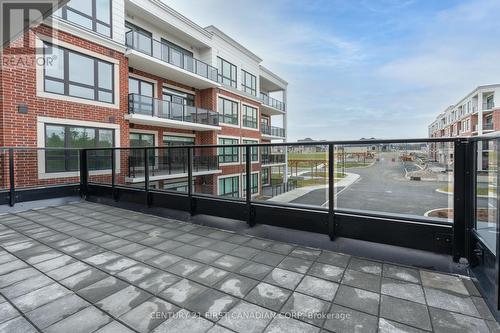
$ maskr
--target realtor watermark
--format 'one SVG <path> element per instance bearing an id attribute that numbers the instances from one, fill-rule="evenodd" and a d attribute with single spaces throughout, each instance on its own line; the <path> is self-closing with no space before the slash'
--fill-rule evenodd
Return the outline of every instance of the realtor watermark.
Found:
<path id="1" fill-rule="evenodd" d="M 217 320 L 223 317 L 233 320 L 260 320 L 258 319 L 270 320 L 276 318 L 283 318 L 296 319 L 304 321 L 317 320 L 324 320 L 326 319 L 343 321 L 352 319 L 352 314 L 345 312 L 334 312 L 330 313 L 322 312 L 308 312 L 294 311 L 279 313 L 263 311 L 224 312 L 206 312 L 202 313 L 198 312 L 182 311 L 176 312 L 155 312 L 151 313 L 151 319 L 155 320 L 162 319 L 187 319 L 195 317 L 204 317 L 208 319 L 213 319 Z"/>

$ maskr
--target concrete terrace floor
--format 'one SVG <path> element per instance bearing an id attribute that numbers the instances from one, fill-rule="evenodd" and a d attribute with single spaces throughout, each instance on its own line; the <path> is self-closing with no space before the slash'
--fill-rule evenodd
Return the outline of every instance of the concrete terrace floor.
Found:
<path id="1" fill-rule="evenodd" d="M 472 282 L 467 278 L 362 259 L 338 253 L 277 242 L 93 203 L 81 202 L 40 209 L 0 215 L 0 332 L 96 332 L 103 333 L 120 332 L 211 332 L 287 332 L 498 332 L 498 326 Z"/>

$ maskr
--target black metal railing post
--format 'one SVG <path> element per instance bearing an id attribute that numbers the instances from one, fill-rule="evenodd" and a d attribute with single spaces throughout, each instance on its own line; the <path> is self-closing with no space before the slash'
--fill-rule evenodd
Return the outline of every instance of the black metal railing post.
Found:
<path id="1" fill-rule="evenodd" d="M 247 221 L 248 225 L 252 227 L 255 225 L 255 213 L 252 207 L 251 202 L 252 189 L 251 186 L 251 147 L 252 146 L 248 145 L 245 147 L 246 165 L 246 197 L 247 215 L 248 213 Z"/>
<path id="2" fill-rule="evenodd" d="M 113 200 L 116 200 L 117 199 L 116 192 L 116 183 L 115 185 L 116 179 L 115 181 L 116 173 L 116 164 L 115 149 L 112 149 L 110 150 L 111 154 L 111 178 L 112 196 Z"/>
<path id="3" fill-rule="evenodd" d="M 146 205 L 149 207 L 151 204 L 149 189 L 149 150 L 148 148 L 144 148 L 144 168 L 145 188 L 145 193 Z"/>
<path id="4" fill-rule="evenodd" d="M 334 240 L 335 236 L 335 225 L 334 204 L 334 195 L 335 187 L 334 189 L 335 180 L 334 157 L 334 145 L 329 143 L 328 154 L 328 172 L 329 176 L 328 181 L 328 233 L 331 240 Z"/>
<path id="5" fill-rule="evenodd" d="M 13 148 L 9 148 L 9 206 L 12 206 L 11 207 L 15 205 L 15 180 L 14 159 L 14 150 Z"/>
<path id="6" fill-rule="evenodd" d="M 189 203 L 190 215 L 194 215 L 196 211 L 196 202 L 193 196 L 193 148 L 189 147 L 188 147 L 188 171 L 188 195 Z"/>
<path id="7" fill-rule="evenodd" d="M 80 196 L 85 199 L 88 195 L 88 180 L 89 172 L 88 167 L 87 150 L 85 149 L 81 149 L 80 152 L 79 166 L 80 168 Z"/>

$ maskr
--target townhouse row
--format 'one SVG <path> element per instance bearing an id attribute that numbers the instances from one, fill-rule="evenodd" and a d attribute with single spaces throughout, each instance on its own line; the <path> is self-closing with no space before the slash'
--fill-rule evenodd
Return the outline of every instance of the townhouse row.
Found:
<path id="1" fill-rule="evenodd" d="M 244 143 L 266 143 L 286 140 L 287 108 L 287 82 L 263 66 L 261 58 L 214 26 L 201 27 L 158 0 L 71 0 L 42 23 L 31 29 L 2 50 L 2 59 L 31 56 L 43 57 L 43 61 L 35 61 L 30 65 L 21 65 L 15 61 L 3 66 L 0 74 L 1 80 L 0 146 L 17 146 L 47 148 L 158 147 L 210 144 L 226 145 Z M 142 149 L 120 151 L 121 182 L 138 186 L 144 182 L 145 165 L 150 166 L 149 179 L 152 188 L 182 191 L 187 189 L 187 152 L 183 149 L 150 149 L 146 164 Z M 196 149 L 193 158 L 195 192 L 238 197 L 245 195 L 245 156 L 241 149 L 228 147 L 215 149 Z M 78 157 L 73 151 L 48 150 L 31 153 L 36 172 L 30 180 L 48 184 L 65 181 L 78 175 Z M 285 152 L 268 148 L 254 148 L 252 152 L 252 194 L 259 195 L 271 182 L 273 172 L 282 175 L 285 171 Z M 110 173 L 109 156 L 104 153 L 92 159 L 92 177 Z M 43 54 L 35 54 L 36 50 L 42 50 Z"/>

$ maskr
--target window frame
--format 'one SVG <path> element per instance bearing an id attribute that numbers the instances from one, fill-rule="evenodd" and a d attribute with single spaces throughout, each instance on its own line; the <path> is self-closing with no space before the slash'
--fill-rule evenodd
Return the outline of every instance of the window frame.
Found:
<path id="1" fill-rule="evenodd" d="M 258 115 L 258 108 L 256 107 L 245 104 L 242 104 L 241 110 L 242 118 L 242 127 L 258 130 L 259 126 L 258 127 L 259 122 Z M 247 120 L 248 116 L 247 112 L 249 108 L 252 114 L 251 118 L 256 120 Z M 253 116 L 255 113 L 255 119 Z"/>
<path id="2" fill-rule="evenodd" d="M 243 91 L 250 94 L 254 96 L 257 96 L 257 77 L 249 72 L 246 71 L 242 69 L 241 71 L 242 73 L 242 81 L 241 83 L 242 87 L 242 91 Z M 247 76 L 251 77 L 250 78 L 250 85 L 249 87 L 246 83 Z"/>
<path id="3" fill-rule="evenodd" d="M 240 103 L 236 101 L 220 96 L 218 96 L 217 104 L 218 108 L 219 118 L 219 123 L 231 126 L 239 127 L 240 125 L 240 121 L 239 117 L 240 113 L 240 108 L 239 110 Z M 225 106 L 225 102 L 229 102 L 233 106 L 235 106 L 236 110 L 236 115 L 234 115 L 234 110 L 231 106 L 231 115 L 227 115 Z M 232 119 L 234 121 L 232 122 L 226 122 L 226 118 Z M 222 105 L 221 103 L 220 101 L 222 101 Z M 235 121 L 236 123 L 233 122 Z"/>
<path id="4" fill-rule="evenodd" d="M 113 10 L 112 0 L 108 0 L 109 4 L 109 23 L 105 23 L 97 18 L 97 9 L 96 0 L 89 0 L 92 1 L 92 16 L 89 15 L 71 7 L 70 2 L 66 5 L 61 8 L 61 15 L 62 19 L 77 25 L 85 29 L 90 30 L 97 34 L 110 38 L 113 38 L 113 14 L 112 10 Z M 88 28 L 68 19 L 68 10 L 74 13 L 87 19 L 91 20 L 92 24 L 92 29 Z M 109 36 L 97 31 L 97 24 L 100 24 L 109 28 Z"/>
<path id="5" fill-rule="evenodd" d="M 220 164 L 240 164 L 240 157 L 239 159 L 240 152 L 240 147 L 218 147 L 217 152 L 218 160 Z M 239 139 L 235 138 L 223 137 L 218 137 L 218 145 L 235 145 L 239 144 Z M 226 143 L 224 141 L 232 141 Z"/>
<path id="6" fill-rule="evenodd" d="M 86 54 L 44 41 L 43 43 L 44 49 L 44 56 L 47 57 L 46 48 L 50 47 L 53 49 L 60 49 L 63 53 L 63 79 L 47 75 L 45 65 L 43 68 L 43 91 L 46 93 L 91 101 L 101 103 L 109 104 L 110 106 L 115 104 L 115 64 Z M 70 53 L 83 57 L 91 59 L 93 62 L 93 75 L 94 85 L 92 86 L 87 84 L 69 80 L 69 57 Z M 111 89 L 103 88 L 99 87 L 99 63 L 103 63 L 111 66 L 110 76 L 111 74 Z M 94 91 L 94 98 L 88 98 L 80 96 L 70 95 L 69 91 L 71 85 L 84 88 L 91 89 Z M 47 90 L 46 85 L 46 80 L 63 84 L 63 93 L 56 92 Z M 99 92 L 102 92 L 111 94 L 111 101 L 99 100 Z"/>
<path id="7" fill-rule="evenodd" d="M 260 193 L 259 192 L 259 172 L 252 172 L 251 175 L 251 193 L 252 195 Z M 242 197 L 246 197 L 246 173 L 243 173 L 242 176 Z M 255 183 L 254 180 L 254 176 L 256 176 L 255 179 Z"/>
<path id="8" fill-rule="evenodd" d="M 218 187 L 218 196 L 227 197 L 239 198 L 240 196 L 240 175 L 233 175 L 229 176 L 220 177 L 219 176 L 217 185 Z M 230 192 L 226 192 L 225 189 L 226 189 L 225 182 L 227 179 L 231 179 L 233 189 L 234 190 Z M 221 186 L 221 182 L 222 180 L 222 184 L 225 186 Z"/>
<path id="9" fill-rule="evenodd" d="M 259 161 L 259 147 L 257 146 L 252 146 L 251 149 L 251 162 L 254 163 L 258 163 Z M 249 139 L 243 138 L 242 140 L 242 144 L 259 144 L 259 140 Z M 242 163 L 246 162 L 246 149 L 242 149 Z"/>
<path id="10" fill-rule="evenodd" d="M 217 56 L 218 78 L 218 82 L 225 85 L 235 88 L 237 88 L 237 66 L 228 61 L 221 57 Z M 224 76 L 224 67 L 229 66 L 230 77 Z M 225 79 L 229 80 L 229 84 L 225 83 L 224 80 Z M 233 79 L 233 75 L 234 73 L 234 77 Z"/>

